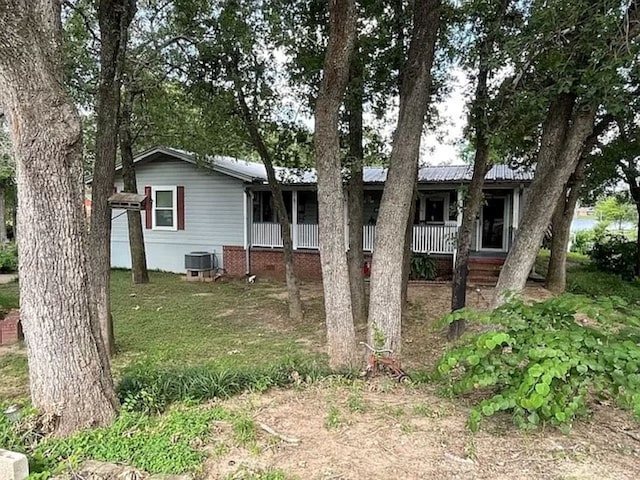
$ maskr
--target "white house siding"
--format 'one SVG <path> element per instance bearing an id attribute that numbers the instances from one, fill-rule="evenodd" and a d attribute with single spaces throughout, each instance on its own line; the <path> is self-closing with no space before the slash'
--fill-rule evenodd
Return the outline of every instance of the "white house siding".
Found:
<path id="1" fill-rule="evenodd" d="M 138 191 L 143 194 L 145 186 L 183 186 L 185 194 L 185 229 L 176 231 L 163 231 L 144 228 L 146 212 L 142 212 L 143 229 L 146 249 L 148 268 L 179 273 L 184 272 L 184 255 L 194 251 L 206 251 L 215 253 L 218 266 L 222 266 L 223 258 L 222 252 L 223 246 L 240 246 L 244 245 L 243 214 L 243 182 L 236 178 L 203 169 L 184 161 L 166 159 L 136 165 Z M 131 268 L 126 213 L 112 221 L 112 267 Z M 116 177 L 116 186 L 119 192 L 123 189 L 122 176 L 118 173 Z M 113 210 L 112 217 L 119 215 L 123 210 Z"/>

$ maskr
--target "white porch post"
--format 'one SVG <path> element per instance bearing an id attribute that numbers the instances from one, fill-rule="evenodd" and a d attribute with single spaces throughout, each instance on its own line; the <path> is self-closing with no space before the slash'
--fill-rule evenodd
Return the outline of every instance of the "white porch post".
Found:
<path id="1" fill-rule="evenodd" d="M 520 196 L 521 192 L 519 186 L 518 188 L 514 188 L 513 195 L 512 220 L 512 237 L 511 239 L 512 243 L 515 238 L 516 233 L 519 226 L 519 218 L 520 200 Z"/>
<path id="2" fill-rule="evenodd" d="M 456 214 L 457 212 L 456 220 L 458 228 L 462 225 L 462 221 L 464 204 L 464 195 L 462 187 L 461 187 L 457 189 L 457 203 Z"/>
<path id="3" fill-rule="evenodd" d="M 298 249 L 298 231 L 297 227 L 298 221 L 298 191 L 293 189 L 292 194 L 292 221 L 291 225 L 292 231 L 292 237 L 293 249 L 296 250 Z"/>

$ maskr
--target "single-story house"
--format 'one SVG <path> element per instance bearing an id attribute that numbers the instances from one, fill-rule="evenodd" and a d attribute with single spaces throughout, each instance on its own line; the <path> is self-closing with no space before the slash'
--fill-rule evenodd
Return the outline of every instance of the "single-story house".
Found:
<path id="1" fill-rule="evenodd" d="M 250 273 L 282 275 L 281 229 L 276 220 L 264 166 L 259 163 L 218 156 L 201 159 L 185 151 L 157 146 L 140 154 L 135 159 L 138 190 L 150 198 L 143 215 L 145 244 L 149 268 L 180 273 L 185 272 L 185 255 L 191 252 L 211 252 L 217 265 L 232 275 Z M 437 258 L 441 278 L 450 275 L 456 248 L 456 236 L 461 220 L 460 205 L 471 176 L 471 166 L 423 166 L 418 173 L 418 195 L 413 223 L 413 251 L 430 254 Z M 474 229 L 471 259 L 477 264 L 485 264 L 497 271 L 505 258 L 517 230 L 527 186 L 533 177 L 531 172 L 513 170 L 503 165 L 496 165 L 486 175 L 483 205 Z M 279 168 L 286 205 L 290 216 L 296 264 L 301 278 L 321 278 L 318 248 L 318 211 L 315 170 L 301 171 Z M 373 252 L 377 216 L 387 169 L 380 167 L 365 167 L 363 177 L 365 183 L 363 242 L 365 252 Z M 112 235 L 112 267 L 131 267 L 126 216 L 114 212 Z M 119 193 L 123 190 L 122 174 L 118 168 L 115 188 Z"/>

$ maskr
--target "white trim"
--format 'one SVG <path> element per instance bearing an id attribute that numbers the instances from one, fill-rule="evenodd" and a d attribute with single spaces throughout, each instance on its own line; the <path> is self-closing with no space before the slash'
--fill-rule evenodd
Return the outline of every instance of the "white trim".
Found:
<path id="1" fill-rule="evenodd" d="M 296 251 L 298 248 L 298 231 L 297 227 L 298 221 L 298 190 L 292 190 L 292 213 L 291 217 L 292 233 L 292 248 Z"/>
<path id="2" fill-rule="evenodd" d="M 457 226 L 459 227 L 462 225 L 464 206 L 464 193 L 462 188 L 459 188 L 456 190 L 457 194 L 457 198 L 456 213 L 457 211 L 456 222 Z"/>
<path id="3" fill-rule="evenodd" d="M 178 219 L 177 190 L 177 186 L 151 186 L 152 198 L 151 214 L 152 216 L 152 230 L 165 231 L 178 231 L 177 221 Z M 159 191 L 172 191 L 172 200 L 173 226 L 156 226 L 156 194 Z M 161 208 L 161 210 L 168 210 L 168 208 Z"/>
<path id="4" fill-rule="evenodd" d="M 519 226 L 519 220 L 520 198 L 520 188 L 514 188 L 513 193 L 513 200 L 512 225 L 514 232 L 514 236 Z"/>

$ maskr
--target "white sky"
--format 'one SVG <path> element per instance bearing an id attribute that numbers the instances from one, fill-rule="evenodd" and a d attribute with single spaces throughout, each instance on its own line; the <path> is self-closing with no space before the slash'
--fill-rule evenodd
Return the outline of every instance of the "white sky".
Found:
<path id="1" fill-rule="evenodd" d="M 464 94 L 469 82 L 462 70 L 458 70 L 452 73 L 452 81 L 451 93 L 436 106 L 440 116 L 439 120 L 440 124 L 433 130 L 425 132 L 423 136 L 421 150 L 421 163 L 434 165 L 449 164 L 463 164 L 460 154 L 461 142 L 463 138 L 463 132 L 467 119 L 466 104 Z"/>

